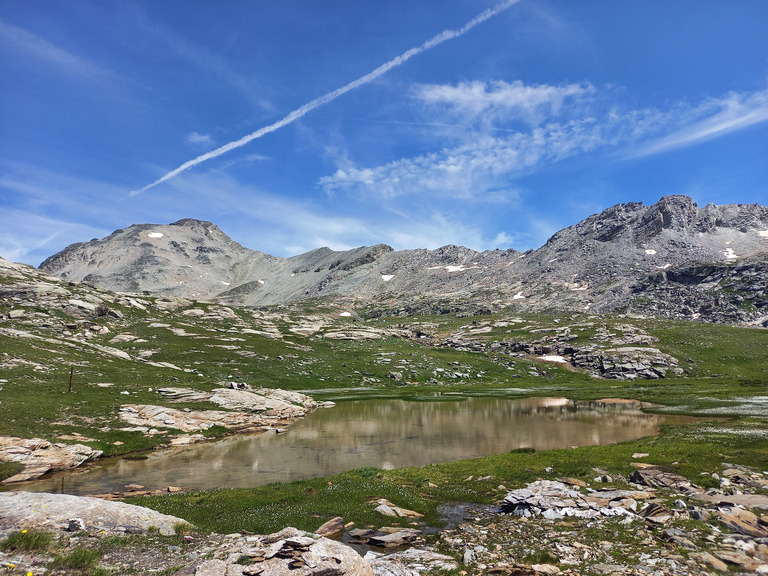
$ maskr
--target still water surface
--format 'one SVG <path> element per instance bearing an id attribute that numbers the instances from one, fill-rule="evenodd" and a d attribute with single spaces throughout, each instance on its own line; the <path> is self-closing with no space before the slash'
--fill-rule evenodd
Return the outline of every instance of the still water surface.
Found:
<path id="1" fill-rule="evenodd" d="M 125 484 L 137 483 L 152 491 L 174 485 L 188 490 L 220 487 L 252 487 L 276 481 L 288 481 L 335 474 L 350 469 L 367 466 L 388 468 L 427 464 L 501 453 L 524 447 L 543 449 L 615 443 L 655 434 L 661 425 L 686 421 L 681 417 L 641 413 L 639 403 L 611 404 L 575 402 L 562 398 L 501 399 L 497 398 L 457 398 L 437 401 L 365 400 L 341 402 L 332 408 L 322 408 L 293 425 L 282 436 L 270 433 L 229 438 L 182 448 L 151 452 L 146 460 L 107 459 L 71 472 L 59 473 L 40 481 L 25 484 L 24 490 L 59 492 L 79 495 L 107 493 L 124 489 Z"/>

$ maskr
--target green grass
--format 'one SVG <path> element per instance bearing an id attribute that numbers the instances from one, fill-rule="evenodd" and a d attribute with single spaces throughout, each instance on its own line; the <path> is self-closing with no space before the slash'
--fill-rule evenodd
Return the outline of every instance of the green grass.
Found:
<path id="1" fill-rule="evenodd" d="M 47 551 L 53 546 L 54 540 L 53 534 L 40 530 L 22 530 L 10 533 L 4 540 L 0 540 L 0 549 L 13 552 L 16 551 Z"/>
<path id="2" fill-rule="evenodd" d="M 13 476 L 17 474 L 23 470 L 24 466 L 21 464 L 13 462 L 0 462 L 0 481 Z"/>
<path id="3" fill-rule="evenodd" d="M 91 548 L 77 548 L 65 554 L 60 554 L 55 557 L 51 564 L 55 568 L 60 568 L 67 569 L 68 573 L 92 576 L 99 576 L 109 574 L 106 570 L 97 567 L 101 558 L 99 552 Z"/>

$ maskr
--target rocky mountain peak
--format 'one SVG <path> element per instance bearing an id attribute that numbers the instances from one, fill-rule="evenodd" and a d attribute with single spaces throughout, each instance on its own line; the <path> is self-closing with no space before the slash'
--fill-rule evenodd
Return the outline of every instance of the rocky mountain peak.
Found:
<path id="1" fill-rule="evenodd" d="M 480 252 L 461 246 L 449 245 L 433 250 L 422 249 L 397 251 L 382 243 L 338 252 L 326 247 L 289 258 L 275 257 L 243 247 L 210 222 L 188 218 L 167 225 L 141 224 L 118 230 L 103 239 L 73 245 L 42 263 L 42 270 L 71 281 L 84 281 L 119 292 L 142 292 L 252 306 L 260 306 L 318 297 L 353 298 L 371 304 L 388 301 L 404 314 L 472 307 L 473 313 L 490 308 L 483 295 L 494 294 L 496 305 L 508 303 L 532 309 L 565 309 L 598 312 L 641 309 L 665 315 L 688 317 L 698 314 L 724 321 L 762 322 L 768 318 L 768 287 L 764 275 L 768 262 L 768 207 L 754 204 L 708 205 L 701 209 L 687 196 L 671 195 L 648 207 L 638 202 L 617 204 L 553 235 L 543 247 L 522 254 L 514 250 Z"/>
<path id="2" fill-rule="evenodd" d="M 666 229 L 678 231 L 685 231 L 693 224 L 697 217 L 698 211 L 697 206 L 690 197 L 679 195 L 663 196 L 658 202 L 647 209 L 642 216 L 637 226 L 636 234 L 639 239 L 646 240 L 656 236 Z"/>

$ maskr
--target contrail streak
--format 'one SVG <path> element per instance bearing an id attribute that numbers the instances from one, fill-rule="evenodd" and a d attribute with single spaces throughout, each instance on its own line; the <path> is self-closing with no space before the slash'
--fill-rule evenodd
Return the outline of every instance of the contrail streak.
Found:
<path id="1" fill-rule="evenodd" d="M 445 30 L 425 42 L 421 45 L 410 49 L 363 76 L 335 90 L 325 94 L 303 105 L 276 122 L 186 162 L 140 190 L 131 192 L 129 196 L 134 196 L 152 188 L 203 162 L 220 156 L 230 151 L 243 146 L 252 141 L 292 123 L 319 107 L 331 102 L 346 93 L 367 84 L 380 77 L 392 69 L 401 65 L 410 59 L 434 47 L 447 41 L 461 36 L 473 28 L 495 16 L 504 10 L 515 4 L 521 0 L 507 0 L 483 12 L 459 28 Z"/>

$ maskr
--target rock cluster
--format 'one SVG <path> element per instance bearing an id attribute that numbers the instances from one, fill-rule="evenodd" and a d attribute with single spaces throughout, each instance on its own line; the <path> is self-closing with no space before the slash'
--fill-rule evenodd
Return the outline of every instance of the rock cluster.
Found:
<path id="1" fill-rule="evenodd" d="M 649 345 L 654 341 L 651 336 L 631 324 L 622 324 L 614 327 L 614 332 L 609 332 L 604 326 L 598 329 L 588 343 L 574 344 L 575 337 L 571 332 L 571 327 L 566 327 L 554 333 L 535 339 L 524 340 L 515 338 L 493 342 L 486 348 L 490 352 L 513 355 L 526 355 L 533 358 L 556 358 L 574 367 L 588 370 L 592 375 L 602 378 L 627 380 L 664 378 L 669 374 L 682 375 L 683 373 L 676 358 Z M 455 345 L 455 339 L 449 339 L 457 349 L 485 349 L 484 345 L 480 343 L 461 342 Z"/>
<path id="2" fill-rule="evenodd" d="M 582 481 L 567 478 L 535 481 L 524 488 L 509 491 L 498 512 L 490 508 L 476 508 L 471 521 L 441 533 L 441 540 L 449 549 L 462 554 L 471 573 L 548 574 L 579 575 L 600 574 L 661 576 L 703 574 L 736 570 L 740 573 L 768 573 L 768 496 L 759 493 L 768 489 L 768 478 L 756 471 L 740 467 L 727 467 L 721 475 L 721 489 L 702 490 L 685 478 L 656 467 L 643 467 L 631 473 L 628 488 L 589 489 Z M 595 481 L 628 482 L 620 477 L 602 474 Z M 585 537 L 590 532 L 614 536 L 602 539 Z M 750 506 L 763 512 L 752 512 Z M 701 507 L 705 501 L 710 507 Z"/>
<path id="3" fill-rule="evenodd" d="M 624 516 L 629 517 L 637 512 L 638 501 L 654 497 L 651 492 L 636 490 L 591 490 L 585 495 L 577 488 L 559 481 L 539 480 L 521 489 L 510 491 L 504 499 L 500 507 L 503 512 L 525 517 L 541 516 L 547 519 L 554 520 L 570 517 L 587 518 Z"/>
<path id="4" fill-rule="evenodd" d="M 218 557 L 194 563 L 181 569 L 177 574 L 187 576 L 307 576 L 319 574 L 330 576 L 374 576 L 371 567 L 359 554 L 349 547 L 336 541 L 312 535 L 289 527 L 277 533 L 266 536 L 250 536 L 238 539 L 235 546 L 231 546 L 229 550 L 220 550 Z"/>

